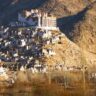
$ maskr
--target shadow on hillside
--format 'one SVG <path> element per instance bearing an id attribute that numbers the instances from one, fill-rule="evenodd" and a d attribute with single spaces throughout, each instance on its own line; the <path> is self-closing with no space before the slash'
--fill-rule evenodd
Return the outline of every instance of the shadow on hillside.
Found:
<path id="1" fill-rule="evenodd" d="M 96 2 L 95 0 L 94 2 L 90 4 L 80 12 L 74 15 L 66 17 L 60 18 L 57 20 L 57 26 L 60 28 L 61 32 L 65 33 L 68 38 L 72 40 L 72 36 L 71 38 L 70 33 L 74 30 L 74 26 L 75 26 L 77 22 L 78 24 L 78 22 L 83 20 L 86 13 Z"/>
<path id="2" fill-rule="evenodd" d="M 70 35 L 70 34 L 74 29 L 75 24 L 79 22 L 80 21 L 82 21 L 88 9 L 89 8 L 85 8 L 84 10 L 74 15 L 66 17 L 60 18 L 57 20 L 57 25 L 60 29 L 61 32 L 65 33 L 68 38 L 72 39 Z"/>

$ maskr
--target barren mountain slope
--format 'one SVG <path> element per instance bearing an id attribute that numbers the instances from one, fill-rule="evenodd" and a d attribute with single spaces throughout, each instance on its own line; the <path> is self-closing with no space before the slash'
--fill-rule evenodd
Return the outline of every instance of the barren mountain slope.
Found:
<path id="1" fill-rule="evenodd" d="M 40 7 L 42 10 L 56 15 L 58 17 L 60 17 L 72 15 L 77 13 L 84 9 L 87 5 L 94 1 L 95 0 L 48 0 L 43 4 L 44 5 Z"/>
<path id="2" fill-rule="evenodd" d="M 73 32 L 73 41 L 76 43 L 82 48 L 92 53 L 96 54 L 96 3 L 95 3 L 91 5 L 83 18 L 83 20 L 79 22 L 75 25 L 75 28 Z"/>
<path id="3" fill-rule="evenodd" d="M 53 51 L 54 53 L 55 51 L 55 55 L 49 56 L 45 56 L 43 60 L 45 61 L 42 61 L 46 63 L 44 64 L 52 65 L 52 66 L 57 64 L 58 65 L 63 64 L 65 66 L 70 67 L 75 66 L 79 67 L 86 66 L 89 68 L 90 68 L 96 65 L 96 54 L 91 53 L 81 47 L 80 47 L 68 39 L 65 35 L 58 31 L 55 31 L 55 34 L 54 33 L 53 31 L 52 33 L 54 37 L 56 35 L 54 34 L 58 35 L 56 34 L 61 34 L 61 39 L 56 43 L 53 44 L 49 43 L 51 44 L 47 44 L 41 48 L 46 49 L 52 49 Z"/>
<path id="4" fill-rule="evenodd" d="M 65 34 L 62 38 L 60 42 L 62 44 L 57 44 L 59 43 L 52 45 L 54 44 L 44 46 L 44 48 L 52 48 L 56 53 L 56 55 L 52 57 L 46 57 L 44 61 L 49 64 L 62 63 L 66 65 L 67 66 L 72 66 L 76 65 L 80 66 L 85 64 L 96 65 L 96 43 L 95 45 L 96 39 L 96 12 L 96 6 L 95 2 L 94 5 L 92 2 L 96 0 L 18 0 L 15 2 L 11 1 L 13 0 L 8 0 L 6 1 L 8 2 L 4 3 L 5 0 L 1 0 L 0 3 L 1 1 L 0 5 L 4 5 L 2 6 L 0 6 L 1 15 L 0 16 L 0 20 L 1 22 L 9 20 L 9 22 L 11 18 L 14 18 L 14 14 L 23 10 L 23 9 L 38 8 L 43 11 L 46 12 L 51 13 L 57 16 L 58 18 L 57 22 L 60 29 Z M 91 7 L 87 7 L 87 6 L 91 4 Z M 67 39 L 70 38 L 71 40 Z M 74 42 L 76 43 L 73 43 Z"/>
<path id="5" fill-rule="evenodd" d="M 82 66 L 87 64 L 87 63 L 84 53 L 81 48 L 76 45 L 76 44 L 72 42 L 62 33 L 58 31 L 56 31 L 55 30 L 55 35 L 53 31 L 52 33 L 54 37 L 55 36 L 57 35 L 58 37 L 57 33 L 58 34 L 60 35 L 60 39 L 58 41 L 54 43 L 47 44 L 41 48 L 46 49 L 52 49 L 52 51 L 56 54 L 52 55 L 45 55 L 44 59 L 43 59 L 45 63 L 45 64 L 52 65 L 52 66 L 57 64 L 58 65 L 63 64 L 65 66 L 70 67 L 75 66 L 82 67 Z"/>
<path id="6" fill-rule="evenodd" d="M 96 1 L 94 0 L 73 0 L 69 1 L 61 0 L 57 2 L 59 2 L 55 8 L 52 8 L 54 9 L 48 12 L 54 13 L 57 16 L 61 17 L 60 19 L 59 17 L 58 22 L 59 28 L 60 26 L 62 30 L 60 30 L 66 34 L 67 35 L 63 38 L 67 38 L 65 41 L 61 41 L 67 43 L 64 47 L 64 44 L 61 44 L 61 48 L 60 45 L 56 45 L 55 47 L 51 47 L 58 52 L 58 55 L 55 57 L 58 57 L 58 59 L 52 58 L 50 58 L 51 61 L 48 61 L 51 63 L 52 60 L 53 63 L 55 59 L 55 62 L 58 62 L 59 59 L 64 58 L 60 61 L 63 62 L 68 66 L 68 65 L 72 66 L 73 65 L 77 65 L 81 64 L 82 65 L 86 63 L 87 64 L 91 66 L 92 66 L 96 65 L 96 43 L 95 45 L 96 39 L 96 7 Z M 70 10 L 65 11 L 59 4 L 64 4 L 64 7 L 66 4 L 66 8 Z M 67 46 L 68 42 L 71 42 L 71 45 L 68 49 Z M 65 48 L 67 50 L 71 50 L 69 51 L 65 51 L 65 53 L 63 53 Z M 77 48 L 76 46 L 79 45 L 79 47 Z M 63 17 L 62 16 L 66 15 L 67 16 Z M 50 4 L 53 4 L 51 3 L 48 5 L 51 6 Z M 68 39 L 69 38 L 72 40 L 68 40 Z M 73 41 L 74 43 L 75 41 L 75 46 L 74 45 Z M 78 48 L 79 49 L 79 51 L 77 52 Z M 47 7 L 43 7 L 46 8 L 47 10 Z M 72 47 L 73 46 L 74 46 L 74 48 Z M 51 2 L 51 0 L 49 1 Z M 74 8 L 75 7 L 77 8 Z M 60 11 L 57 11 L 58 10 Z"/>

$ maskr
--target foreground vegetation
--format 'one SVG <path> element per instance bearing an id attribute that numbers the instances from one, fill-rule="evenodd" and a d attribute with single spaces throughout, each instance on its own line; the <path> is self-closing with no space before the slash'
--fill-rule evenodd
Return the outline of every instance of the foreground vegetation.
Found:
<path id="1" fill-rule="evenodd" d="M 40 75 L 42 74 L 37 74 L 33 76 L 32 77 L 31 79 L 27 77 L 26 79 L 26 75 L 24 78 L 24 74 L 27 74 L 25 73 L 19 73 L 18 77 L 20 76 L 21 78 L 17 78 L 17 80 L 14 85 L 8 86 L 0 86 L 0 96 L 95 96 L 96 92 L 96 85 L 95 87 L 96 83 L 95 82 L 91 82 L 90 80 L 90 83 L 87 79 L 85 83 L 83 82 L 82 75 L 79 73 L 66 73 L 66 78 L 63 77 L 63 75 L 55 73 L 58 75 L 51 76 L 51 81 L 49 80 L 50 78 L 46 74 Z"/>

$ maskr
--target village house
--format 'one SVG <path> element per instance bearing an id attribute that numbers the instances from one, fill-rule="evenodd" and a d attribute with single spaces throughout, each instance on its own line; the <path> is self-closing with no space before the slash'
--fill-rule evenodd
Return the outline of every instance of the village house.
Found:
<path id="1" fill-rule="evenodd" d="M 3 80 L 8 80 L 8 76 L 5 69 L 2 67 L 3 63 L 3 61 L 2 63 L 0 59 L 0 81 Z"/>
<path id="2" fill-rule="evenodd" d="M 25 66 L 21 66 L 20 68 L 20 72 L 21 71 L 23 72 L 27 70 L 23 67 Z"/>
<path id="3" fill-rule="evenodd" d="M 50 31 L 48 31 L 42 30 L 37 33 L 39 37 L 41 37 L 43 39 L 47 39 L 51 38 L 52 34 Z"/>
<path id="4" fill-rule="evenodd" d="M 60 40 L 59 36 L 55 36 L 51 38 L 51 43 L 54 44 L 58 42 L 59 40 L 60 42 Z"/>
<path id="5" fill-rule="evenodd" d="M 42 54 L 46 56 L 52 56 L 56 55 L 56 51 L 55 53 L 54 50 L 50 49 L 42 49 Z"/>
<path id="6" fill-rule="evenodd" d="M 26 45 L 26 41 L 23 39 L 21 39 L 21 43 L 20 46 L 23 47 Z"/>

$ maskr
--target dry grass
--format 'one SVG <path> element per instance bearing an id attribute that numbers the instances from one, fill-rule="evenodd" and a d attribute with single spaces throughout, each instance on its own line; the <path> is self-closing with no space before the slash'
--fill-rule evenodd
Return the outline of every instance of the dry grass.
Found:
<path id="1" fill-rule="evenodd" d="M 44 83 L 39 82 L 39 80 L 35 80 L 34 82 L 30 83 L 18 83 L 13 86 L 8 88 L 8 87 L 5 88 L 2 93 L 11 94 L 19 94 L 17 95 L 11 95 L 14 96 L 84 96 L 84 90 L 80 88 L 69 88 L 65 89 L 64 86 L 61 86 L 55 83 L 49 84 L 46 82 L 42 82 Z M 24 94 L 28 94 L 27 93 L 31 95 L 26 95 Z M 91 95 L 87 95 L 85 96 L 89 96 Z M 5 93 L 4 91 L 5 89 Z M 10 94 L 9 96 L 11 96 Z M 95 96 L 94 94 L 93 96 Z M 21 95 L 22 94 L 24 95 Z"/>
<path id="2" fill-rule="evenodd" d="M 2 92 L 2 94 L 6 94 L 8 95 L 3 95 L 4 96 L 94 96 L 96 95 L 94 95 L 96 90 L 92 93 L 91 91 L 90 93 L 90 86 L 86 83 L 85 87 L 86 87 L 84 90 L 83 82 L 81 82 L 81 79 L 78 79 L 78 83 L 76 79 L 75 81 L 77 75 L 78 78 L 81 78 L 81 76 L 78 76 L 81 74 L 69 73 L 66 74 L 71 84 L 72 85 L 68 84 L 69 85 L 66 89 L 64 85 L 62 86 L 56 82 L 54 81 L 52 81 L 50 85 L 48 82 L 48 77 L 47 79 L 45 75 L 41 75 L 39 74 L 35 75 L 35 78 L 31 78 L 30 80 L 26 82 L 26 79 L 23 80 L 23 76 L 24 78 L 26 77 L 28 80 L 26 73 L 20 73 L 19 72 L 18 78 L 19 78 L 16 83 L 12 86 L 0 87 L 0 95 L 1 96 L 3 96 L 1 94 Z M 57 79 L 55 80 L 60 81 L 60 79 L 64 81 L 64 80 L 63 76 L 59 76 L 61 75 L 57 76 L 57 78 L 55 78 L 56 76 L 54 77 L 53 75 L 52 79 Z M 91 85 L 91 89 L 93 88 Z M 26 75 L 25 77 L 24 75 L 24 74 Z M 10 95 L 9 95 L 8 94 L 12 94 Z M 20 75 L 20 79 L 19 77 Z M 94 88 L 95 90 L 95 87 Z"/>

